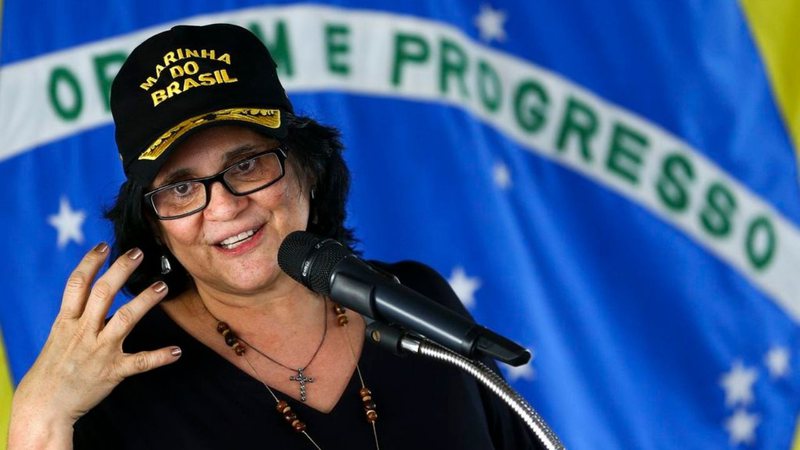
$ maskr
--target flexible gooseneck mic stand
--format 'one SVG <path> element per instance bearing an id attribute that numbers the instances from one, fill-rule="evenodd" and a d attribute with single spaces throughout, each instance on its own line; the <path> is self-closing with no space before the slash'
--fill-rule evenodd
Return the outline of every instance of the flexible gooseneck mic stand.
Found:
<path id="1" fill-rule="evenodd" d="M 482 362 L 470 359 L 420 336 L 414 335 L 398 327 L 385 324 L 377 320 L 367 324 L 366 333 L 368 340 L 398 355 L 416 354 L 445 362 L 462 370 L 474 377 L 498 396 L 520 417 L 531 430 L 543 446 L 549 450 L 560 450 L 565 448 L 557 436 L 529 403 L 496 373 Z"/>
<path id="2" fill-rule="evenodd" d="M 313 291 L 329 297 L 368 318 L 380 318 L 367 325 L 367 339 L 384 347 L 396 354 L 414 353 L 446 362 L 467 372 L 497 395 L 519 415 L 547 450 L 564 449 L 563 445 L 535 410 L 498 375 L 485 365 L 470 358 L 477 355 L 492 358 L 517 366 L 530 360 L 530 352 L 512 341 L 480 325 L 403 285 L 396 276 L 360 259 L 341 243 L 332 239 L 324 239 L 304 231 L 295 231 L 287 236 L 281 244 L 278 254 L 278 264 L 290 277 Z M 404 326 L 430 338 L 410 333 L 399 326 Z"/>

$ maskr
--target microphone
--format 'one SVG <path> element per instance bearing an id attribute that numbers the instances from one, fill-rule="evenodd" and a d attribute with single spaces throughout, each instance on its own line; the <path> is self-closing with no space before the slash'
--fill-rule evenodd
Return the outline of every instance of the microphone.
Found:
<path id="1" fill-rule="evenodd" d="M 531 356 L 529 351 L 508 339 L 462 316 L 400 283 L 396 277 L 389 277 L 353 254 L 342 244 L 332 239 L 323 239 L 304 231 L 294 231 L 285 238 L 278 251 L 278 263 L 282 270 L 295 280 L 315 292 L 329 296 L 338 303 L 363 315 L 385 323 L 398 325 L 417 333 L 467 357 L 486 355 L 515 366 L 527 363 Z"/>

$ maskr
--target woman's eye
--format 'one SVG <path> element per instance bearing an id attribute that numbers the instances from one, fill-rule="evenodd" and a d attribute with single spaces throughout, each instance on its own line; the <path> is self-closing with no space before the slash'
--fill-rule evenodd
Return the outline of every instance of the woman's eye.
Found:
<path id="1" fill-rule="evenodd" d="M 178 196 L 185 196 L 191 194 L 193 188 L 192 183 L 182 183 L 175 185 L 172 189 L 173 193 Z"/>
<path id="2" fill-rule="evenodd" d="M 253 159 L 249 159 L 238 163 L 236 167 L 238 172 L 247 172 L 253 168 L 255 163 Z"/>

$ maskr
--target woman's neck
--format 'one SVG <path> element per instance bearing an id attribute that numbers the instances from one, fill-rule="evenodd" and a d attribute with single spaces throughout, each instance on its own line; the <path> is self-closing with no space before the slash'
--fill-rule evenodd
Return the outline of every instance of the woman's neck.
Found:
<path id="1" fill-rule="evenodd" d="M 219 321 L 224 321 L 236 329 L 241 336 L 263 334 L 266 327 L 272 330 L 282 330 L 291 334 L 311 331 L 322 326 L 321 316 L 324 305 L 323 297 L 310 291 L 294 281 L 290 281 L 283 286 L 277 287 L 267 292 L 243 296 L 230 294 L 197 286 L 180 299 L 190 314 L 197 317 L 208 315 Z"/>

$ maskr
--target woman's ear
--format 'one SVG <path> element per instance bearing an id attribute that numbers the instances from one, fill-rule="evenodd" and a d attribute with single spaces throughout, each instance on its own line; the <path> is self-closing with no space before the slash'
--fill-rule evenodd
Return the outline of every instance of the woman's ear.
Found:
<path id="1" fill-rule="evenodd" d="M 158 246 L 163 247 L 164 245 L 162 237 L 162 232 L 158 223 L 157 220 L 147 216 L 146 221 L 150 230 L 153 235 L 154 240 Z"/>

